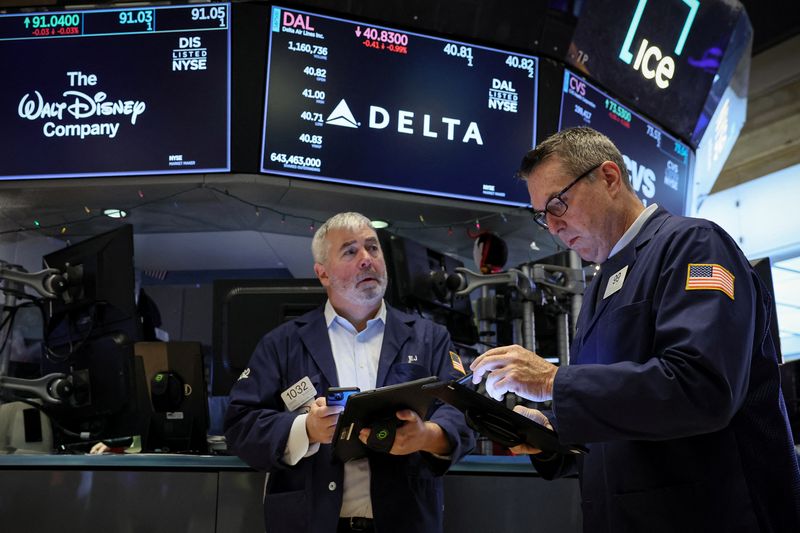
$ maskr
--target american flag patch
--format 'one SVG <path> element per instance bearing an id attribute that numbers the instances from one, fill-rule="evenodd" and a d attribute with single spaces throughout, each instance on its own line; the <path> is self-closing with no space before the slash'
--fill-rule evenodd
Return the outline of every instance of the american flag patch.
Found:
<path id="1" fill-rule="evenodd" d="M 715 264 L 689 264 L 687 273 L 686 290 L 718 290 L 726 294 L 729 298 L 734 299 L 734 276 L 722 266 Z"/>
<path id="2" fill-rule="evenodd" d="M 452 351 L 449 351 L 449 354 L 453 368 L 466 376 L 466 372 L 460 358 L 458 354 Z"/>

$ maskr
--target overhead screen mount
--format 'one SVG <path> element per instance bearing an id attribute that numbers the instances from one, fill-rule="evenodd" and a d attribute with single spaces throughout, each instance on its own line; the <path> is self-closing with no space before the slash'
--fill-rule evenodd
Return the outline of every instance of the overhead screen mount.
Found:
<path id="1" fill-rule="evenodd" d="M 270 174 L 515 206 L 528 206 L 529 198 L 525 185 L 512 175 L 521 155 L 536 143 L 539 58 L 375 24 L 275 6 L 271 10 L 261 171 Z"/>
<path id="2" fill-rule="evenodd" d="M 220 172 L 230 171 L 230 3 L 214 3 L 99 9 L 74 9 L 0 15 L 0 71 L 16 73 L 5 80 L 0 98 L 0 133 L 5 149 L 0 179 L 13 179 Z"/>

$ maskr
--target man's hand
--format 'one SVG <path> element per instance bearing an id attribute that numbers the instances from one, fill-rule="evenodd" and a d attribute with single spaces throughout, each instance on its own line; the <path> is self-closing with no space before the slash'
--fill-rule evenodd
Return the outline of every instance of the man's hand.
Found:
<path id="1" fill-rule="evenodd" d="M 424 451 L 440 455 L 447 455 L 451 450 L 450 444 L 442 428 L 437 423 L 423 421 L 415 411 L 408 409 L 397 411 L 396 416 L 402 422 L 397 428 L 393 445 L 389 453 L 393 455 L 407 455 L 419 451 Z M 359 438 L 365 445 L 371 432 L 367 427 L 359 432 Z"/>
<path id="2" fill-rule="evenodd" d="M 306 429 L 310 444 L 319 443 L 327 444 L 332 441 L 333 436 L 340 413 L 344 410 L 344 406 L 327 406 L 325 397 L 318 397 L 311 405 L 306 418 Z"/>
<path id="3" fill-rule="evenodd" d="M 550 429 L 554 429 L 547 418 L 541 411 L 518 405 L 512 410 Z M 538 454 L 542 453 L 542 450 L 526 444 L 522 444 L 509 449 L 516 454 Z"/>
<path id="4" fill-rule="evenodd" d="M 533 352 L 516 345 L 490 349 L 477 358 L 470 366 L 473 373 L 473 383 L 477 384 L 487 374 L 486 390 L 489 395 L 496 400 L 501 400 L 505 392 L 512 392 L 531 401 L 546 401 L 552 399 L 553 383 L 558 367 L 546 361 Z"/>

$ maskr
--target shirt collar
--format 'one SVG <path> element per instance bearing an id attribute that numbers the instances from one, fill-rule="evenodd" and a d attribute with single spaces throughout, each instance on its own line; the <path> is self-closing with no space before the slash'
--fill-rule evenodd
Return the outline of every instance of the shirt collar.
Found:
<path id="1" fill-rule="evenodd" d="M 655 212 L 658 207 L 658 204 L 653 203 L 642 211 L 634 222 L 626 231 L 610 252 L 608 257 L 610 258 L 620 251 L 632 241 L 638 234 L 650 216 Z"/>
<path id="2" fill-rule="evenodd" d="M 331 304 L 330 300 L 327 300 L 325 306 L 324 313 L 327 327 L 330 329 L 334 321 L 351 330 L 355 331 L 355 329 L 351 323 L 346 319 L 338 314 Z M 373 324 L 378 323 L 386 324 L 386 308 L 385 301 L 381 299 L 381 305 L 375 317 L 367 321 L 367 326 L 365 330 L 370 328 Z"/>

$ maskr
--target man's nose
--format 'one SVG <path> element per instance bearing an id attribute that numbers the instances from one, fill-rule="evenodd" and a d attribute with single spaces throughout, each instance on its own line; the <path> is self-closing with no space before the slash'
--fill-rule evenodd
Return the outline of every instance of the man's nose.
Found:
<path id="1" fill-rule="evenodd" d="M 546 212 L 546 219 L 548 230 L 552 235 L 557 236 L 559 230 L 564 228 L 566 224 L 562 217 L 558 217 L 551 214 L 552 213 Z"/>
<path id="2" fill-rule="evenodd" d="M 367 249 L 362 249 L 360 253 L 359 262 L 359 266 L 363 269 L 371 266 L 372 262 L 372 257 Z"/>

